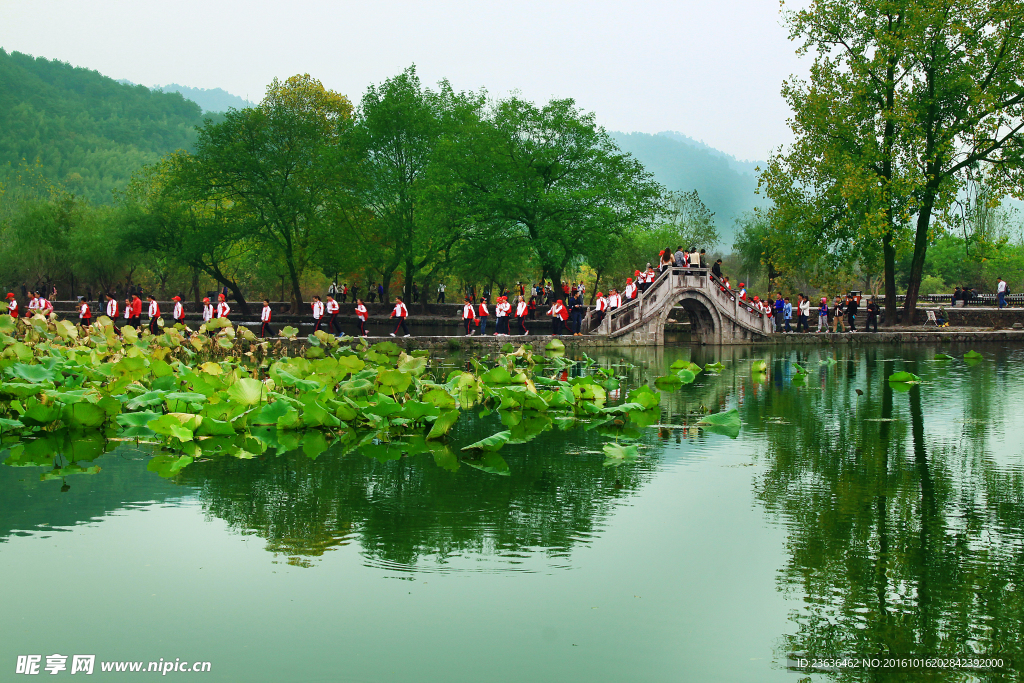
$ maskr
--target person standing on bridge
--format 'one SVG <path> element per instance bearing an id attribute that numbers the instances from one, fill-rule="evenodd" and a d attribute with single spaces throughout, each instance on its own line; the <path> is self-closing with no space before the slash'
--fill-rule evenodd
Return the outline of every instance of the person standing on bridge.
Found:
<path id="1" fill-rule="evenodd" d="M 681 268 L 686 266 L 686 253 L 681 245 L 679 245 L 673 256 L 673 266 L 677 268 Z"/>
<path id="2" fill-rule="evenodd" d="M 661 252 L 659 266 L 661 271 L 663 272 L 667 269 L 672 267 L 674 262 L 672 251 L 668 248 Z"/>
<path id="3" fill-rule="evenodd" d="M 621 297 L 616 289 L 612 288 L 609 295 L 608 300 L 608 311 L 614 310 L 621 306 L 622 302 Z"/>
<path id="4" fill-rule="evenodd" d="M 624 290 L 624 298 L 627 302 L 635 297 L 636 293 L 636 287 L 633 283 L 632 278 L 626 277 L 626 286 Z"/>
<path id="5" fill-rule="evenodd" d="M 595 328 L 600 325 L 606 313 L 608 306 L 608 302 L 603 293 L 598 291 L 596 301 L 596 305 L 593 328 Z"/>

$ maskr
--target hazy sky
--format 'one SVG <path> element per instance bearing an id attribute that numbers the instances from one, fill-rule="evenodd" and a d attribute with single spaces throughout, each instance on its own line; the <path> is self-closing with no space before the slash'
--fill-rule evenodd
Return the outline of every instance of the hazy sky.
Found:
<path id="1" fill-rule="evenodd" d="M 744 159 L 765 159 L 770 148 L 788 141 L 787 109 L 778 92 L 783 77 L 808 69 L 804 59 L 798 61 L 781 25 L 777 0 L 573 1 L 562 0 L 501 2 L 458 0 L 409 1 L 367 0 L 357 2 L 181 0 L 154 2 L 143 0 L 0 0 L 0 47 L 67 62 L 147 85 L 177 84 L 222 89 L 258 101 L 271 78 L 307 72 L 357 102 L 364 89 L 414 63 L 427 84 L 446 76 L 458 90 L 485 87 L 493 97 L 516 91 L 534 101 L 571 96 L 610 130 L 651 132 L 674 129 Z"/>

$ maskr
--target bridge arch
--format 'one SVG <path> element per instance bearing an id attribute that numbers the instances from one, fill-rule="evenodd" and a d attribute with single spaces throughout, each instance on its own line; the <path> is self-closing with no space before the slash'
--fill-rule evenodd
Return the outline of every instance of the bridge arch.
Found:
<path id="1" fill-rule="evenodd" d="M 703 344 L 721 344 L 723 340 L 723 330 L 724 322 L 718 308 L 712 300 L 703 292 L 695 290 L 683 290 L 669 295 L 688 313 L 691 327 L 691 340 Z M 665 327 L 675 304 L 663 307 L 653 324 L 664 334 Z"/>

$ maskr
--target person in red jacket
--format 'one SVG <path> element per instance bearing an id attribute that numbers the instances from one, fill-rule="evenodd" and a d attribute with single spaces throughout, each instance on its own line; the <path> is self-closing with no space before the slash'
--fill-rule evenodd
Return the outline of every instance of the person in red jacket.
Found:
<path id="1" fill-rule="evenodd" d="M 557 300 L 548 312 L 552 319 L 552 336 L 558 336 L 562 331 L 564 323 L 568 318 L 568 312 L 562 300 Z"/>
<path id="2" fill-rule="evenodd" d="M 180 324 L 184 325 L 184 311 L 180 296 L 175 296 L 171 298 L 174 303 L 172 315 L 175 324 Z"/>
<path id="3" fill-rule="evenodd" d="M 148 313 L 150 318 L 149 327 L 151 334 L 156 335 L 159 331 L 158 321 L 160 320 L 161 315 L 159 305 L 154 296 L 152 294 L 147 296 L 149 303 Z"/>
<path id="4" fill-rule="evenodd" d="M 464 298 L 463 319 L 467 336 L 473 335 L 475 331 L 472 327 L 476 323 L 476 318 L 473 305 L 468 296 Z"/>
<path id="5" fill-rule="evenodd" d="M 366 324 L 368 317 L 367 309 L 361 299 L 356 299 L 356 313 L 360 329 L 360 336 L 367 336 L 366 328 Z"/>
<path id="6" fill-rule="evenodd" d="M 141 333 L 141 322 L 142 302 L 138 295 L 133 295 L 131 303 L 131 315 L 128 323 L 135 326 Z"/>
<path id="7" fill-rule="evenodd" d="M 218 303 L 216 308 L 217 318 L 227 318 L 231 311 L 229 305 L 227 304 L 225 295 L 222 293 L 218 295 Z"/>
<path id="8" fill-rule="evenodd" d="M 480 300 L 477 313 L 476 323 L 479 328 L 479 333 L 482 335 L 486 335 L 486 331 L 487 319 L 489 315 L 489 310 L 487 305 L 488 299 L 485 295 Z"/>
<path id="9" fill-rule="evenodd" d="M 518 298 L 516 306 L 515 315 L 518 321 L 521 335 L 529 335 L 529 330 L 525 327 L 525 322 L 529 309 L 528 305 L 525 301 L 522 293 Z"/>
<path id="10" fill-rule="evenodd" d="M 395 297 L 395 306 L 390 317 L 395 318 L 399 321 L 394 331 L 389 335 L 395 337 L 400 328 L 405 332 L 404 337 L 411 337 L 406 321 L 408 314 L 406 306 L 405 306 L 401 297 Z"/>
<path id="11" fill-rule="evenodd" d="M 7 293 L 8 309 L 8 313 L 14 318 L 19 318 L 19 313 L 18 304 L 13 293 Z"/>

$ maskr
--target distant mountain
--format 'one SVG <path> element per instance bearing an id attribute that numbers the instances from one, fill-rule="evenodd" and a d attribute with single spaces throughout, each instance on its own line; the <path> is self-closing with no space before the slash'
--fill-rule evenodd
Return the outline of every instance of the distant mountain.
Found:
<path id="1" fill-rule="evenodd" d="M 0 49 L 0 182 L 5 174 L 16 173 L 21 164 L 35 165 L 45 177 L 80 195 L 101 203 L 112 201 L 111 190 L 123 187 L 139 167 L 156 161 L 167 152 L 192 148 L 197 137 L 196 126 L 203 122 L 200 106 L 176 93 L 162 93 L 145 87 L 122 84 L 95 71 L 56 61 Z"/>
<path id="2" fill-rule="evenodd" d="M 704 203 L 715 215 L 715 222 L 721 236 L 718 248 L 725 252 L 731 251 L 735 231 L 734 222 L 739 215 L 758 206 L 767 205 L 767 200 L 755 193 L 757 185 L 756 170 L 758 162 L 740 161 L 725 153 L 678 133 L 661 133 L 657 134 L 609 132 L 622 150 L 633 155 L 652 173 L 657 181 L 674 191 L 696 190 Z"/>
<path id="3" fill-rule="evenodd" d="M 250 107 L 255 104 L 220 88 L 207 89 L 184 86 L 176 84 L 169 84 L 156 89 L 166 92 L 177 92 L 187 99 L 197 103 L 202 109 L 204 113 L 211 112 L 225 112 L 232 108 L 241 109 Z"/>

